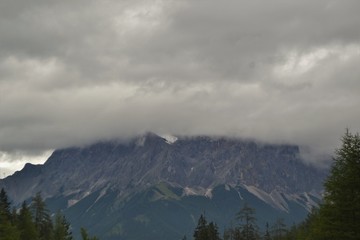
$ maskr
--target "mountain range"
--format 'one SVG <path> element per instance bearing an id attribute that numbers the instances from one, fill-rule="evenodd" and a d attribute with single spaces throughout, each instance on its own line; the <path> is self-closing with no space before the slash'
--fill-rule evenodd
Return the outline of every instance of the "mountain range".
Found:
<path id="1" fill-rule="evenodd" d="M 45 163 L 41 165 L 26 164 L 23 169 L 0 181 L 0 187 L 4 187 L 12 201 L 17 204 L 28 200 L 40 190 L 50 209 L 54 211 L 61 210 L 71 222 L 74 228 L 87 227 L 90 233 L 99 236 L 102 240 L 125 239 L 180 239 L 185 235 L 190 237 L 200 215 L 204 213 L 209 220 L 217 222 L 221 231 L 224 227 L 236 224 L 235 215 L 245 203 L 256 209 L 258 223 L 261 228 L 265 227 L 266 222 L 272 223 L 281 218 L 290 226 L 304 219 L 312 207 L 316 206 L 321 199 L 322 183 L 327 173 L 327 169 L 321 169 L 305 163 L 300 154 L 298 146 L 292 145 L 260 143 L 256 141 L 223 137 L 198 136 L 194 137 L 159 136 L 153 133 L 149 133 L 127 140 L 119 140 L 103 141 L 85 146 L 55 150 Z"/>

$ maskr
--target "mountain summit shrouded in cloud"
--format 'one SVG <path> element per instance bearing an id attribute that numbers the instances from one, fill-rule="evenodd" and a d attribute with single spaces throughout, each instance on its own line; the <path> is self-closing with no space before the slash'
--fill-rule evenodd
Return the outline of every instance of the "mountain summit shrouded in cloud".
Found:
<path id="1" fill-rule="evenodd" d="M 359 131 L 360 107 L 360 30 L 359 1 L 290 1 L 286 0 L 264 1 L 140 1 L 37 1 L 0 0 L 0 151 L 10 156 L 20 152 L 31 153 L 119 137 L 129 137 L 149 130 L 160 134 L 191 135 L 226 135 L 257 139 L 270 142 L 285 142 L 308 146 L 320 152 L 331 152 L 345 128 Z"/>
<path id="2" fill-rule="evenodd" d="M 71 222 L 75 239 L 81 226 L 91 230 L 91 233 L 104 240 L 124 239 L 129 240 L 181 239 L 184 235 L 191 236 L 196 224 L 196 217 L 205 212 L 207 216 L 215 221 L 221 230 L 236 223 L 235 217 L 239 208 L 248 202 L 256 211 L 257 225 L 264 230 L 267 221 L 270 225 L 280 218 L 290 226 L 304 219 L 311 209 L 318 205 L 322 190 L 322 182 L 328 171 L 305 164 L 302 160 L 297 146 L 289 145 L 259 144 L 250 140 L 223 138 L 199 137 L 185 138 L 161 137 L 151 132 L 125 142 L 121 141 L 104 141 L 89 145 L 56 150 L 43 165 L 26 164 L 22 170 L 0 181 L 0 190 L 3 186 L 15 205 L 41 191 L 51 211 L 61 211 Z"/>

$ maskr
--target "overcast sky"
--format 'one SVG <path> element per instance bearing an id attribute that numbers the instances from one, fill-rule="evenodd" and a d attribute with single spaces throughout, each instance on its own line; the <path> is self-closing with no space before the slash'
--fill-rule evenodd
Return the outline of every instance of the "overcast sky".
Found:
<path id="1" fill-rule="evenodd" d="M 206 134 L 257 138 L 262 141 L 292 143 L 310 147 L 318 152 L 331 153 L 348 126 L 352 132 L 360 131 L 360 0 L 271 0 L 225 0 L 175 0 L 154 1 L 70 0 L 57 1 L 41 0 L 0 0 L 0 176 L 20 166 L 24 161 L 41 162 L 50 154 L 48 150 L 117 137 L 126 137 L 146 131 L 160 133 L 189 135 Z"/>

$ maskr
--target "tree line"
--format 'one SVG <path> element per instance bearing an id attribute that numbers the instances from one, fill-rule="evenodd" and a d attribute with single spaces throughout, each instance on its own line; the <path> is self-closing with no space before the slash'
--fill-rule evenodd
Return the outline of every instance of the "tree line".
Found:
<path id="1" fill-rule="evenodd" d="M 342 139 L 342 145 L 335 153 L 329 175 L 324 183 L 324 189 L 325 191 L 322 202 L 318 208 L 314 209 L 303 222 L 288 229 L 282 219 L 278 219 L 271 228 L 267 223 L 265 232 L 260 233 L 256 223 L 255 210 L 246 204 L 244 206 L 237 215 L 238 225 L 224 230 L 223 240 L 325 240 L 360 240 L 360 137 L 358 133 L 352 134 L 347 129 Z M 193 235 L 193 240 L 221 240 L 217 225 L 213 222 L 208 223 L 204 216 L 205 215 L 201 215 Z"/>
<path id="2" fill-rule="evenodd" d="M 74 240 L 73 235 L 71 230 L 71 226 L 63 214 L 59 211 L 52 217 L 40 193 L 37 193 L 35 197 L 33 197 L 31 203 L 27 204 L 24 200 L 19 210 L 14 207 L 12 207 L 5 190 L 1 188 L 0 195 L 0 240 Z M 80 228 L 82 240 L 100 240 L 94 236 L 89 236 L 85 228 Z"/>
<path id="3" fill-rule="evenodd" d="M 221 237 L 217 224 L 213 222 L 208 222 L 204 214 L 201 214 L 196 227 L 193 234 L 193 239 L 196 240 L 264 240 L 283 240 L 292 239 L 290 233 L 292 232 L 287 227 L 283 219 L 281 218 L 277 219 L 275 223 L 270 226 L 267 222 L 265 227 L 266 227 L 264 232 L 261 232 L 257 224 L 257 220 L 255 214 L 255 209 L 251 207 L 245 203 L 242 209 L 237 213 L 236 218 L 237 222 L 236 226 L 232 226 L 225 229 Z M 187 240 L 186 236 L 184 236 L 183 240 Z"/>

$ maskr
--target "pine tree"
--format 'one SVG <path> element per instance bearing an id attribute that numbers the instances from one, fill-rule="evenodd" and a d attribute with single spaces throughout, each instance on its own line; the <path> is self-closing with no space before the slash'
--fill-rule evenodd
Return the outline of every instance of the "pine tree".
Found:
<path id="1" fill-rule="evenodd" d="M 14 224 L 13 225 L 14 220 L 12 217 L 11 210 L 10 212 L 11 207 L 10 200 L 9 202 L 8 197 L 6 191 L 2 188 L 0 192 L 0 240 L 18 240 L 20 235 L 19 232 Z"/>
<path id="2" fill-rule="evenodd" d="M 202 213 L 199 218 L 198 223 L 193 235 L 194 239 L 195 240 L 206 240 L 208 239 L 207 230 L 207 222 L 205 217 Z"/>
<path id="3" fill-rule="evenodd" d="M 222 238 L 220 238 L 217 224 L 213 222 L 208 223 L 204 215 L 201 214 L 201 215 L 198 221 L 198 224 L 195 230 L 193 235 L 195 240 L 219 240 Z"/>
<path id="4" fill-rule="evenodd" d="M 71 240 L 73 239 L 71 230 L 70 229 L 70 225 L 67 221 L 64 215 L 63 215 L 59 212 L 55 215 L 54 224 L 54 240 Z"/>
<path id="5" fill-rule="evenodd" d="M 224 230 L 223 239 L 226 240 L 235 240 L 235 229 L 233 227 L 229 227 L 231 228 L 228 228 Z"/>
<path id="6" fill-rule="evenodd" d="M 14 207 L 12 208 L 11 217 L 11 221 L 12 225 L 16 226 L 18 221 L 18 218 L 17 211 L 16 207 Z"/>
<path id="7" fill-rule="evenodd" d="M 81 231 L 82 240 L 99 240 L 98 238 L 94 236 L 95 237 L 90 237 L 87 232 L 85 228 L 82 228 L 80 229 Z"/>
<path id="8" fill-rule="evenodd" d="M 0 192 L 0 216 L 2 221 L 11 221 L 11 210 L 10 212 L 11 207 L 10 200 L 9 202 L 8 197 L 6 192 L 3 187 Z"/>
<path id="9" fill-rule="evenodd" d="M 54 222 L 54 227 L 48 210 L 45 203 L 42 198 L 40 193 L 37 193 L 33 199 L 30 207 L 24 201 L 18 214 L 15 208 L 10 212 L 11 206 L 6 193 L 4 189 L 1 189 L 0 194 L 0 240 L 73 240 L 72 234 L 70 230 L 70 224 L 63 215 L 59 212 L 55 215 Z M 84 228 L 81 228 L 81 233 L 83 240 L 99 240 L 96 236 L 90 237 Z"/>
<path id="10" fill-rule="evenodd" d="M 264 240 L 271 240 L 271 238 L 269 230 L 269 225 L 267 221 L 266 226 L 266 228 L 264 236 Z"/>
<path id="11" fill-rule="evenodd" d="M 258 231 L 258 227 L 256 224 L 255 209 L 250 207 L 245 203 L 243 208 L 241 209 L 237 215 L 238 220 L 241 222 L 240 227 L 242 239 L 249 240 L 255 240 L 259 238 Z"/>
<path id="12" fill-rule="evenodd" d="M 208 240 L 220 240 L 218 229 L 218 227 L 216 223 L 212 222 L 210 222 L 207 227 Z"/>
<path id="13" fill-rule="evenodd" d="M 18 218 L 18 228 L 20 231 L 20 240 L 37 240 L 37 233 L 35 225 L 32 219 L 31 211 L 30 210 L 26 203 L 27 202 L 23 202 Z"/>
<path id="14" fill-rule="evenodd" d="M 38 233 L 39 239 L 40 240 L 52 240 L 53 238 L 53 227 L 49 211 L 46 207 L 46 205 L 41 196 L 41 194 L 39 191 L 33 199 L 31 205 L 31 207 L 34 217 L 35 226 Z"/>
<path id="15" fill-rule="evenodd" d="M 278 218 L 272 227 L 272 231 L 273 240 L 279 240 L 283 238 L 287 233 L 287 229 L 283 219 L 282 218 Z"/>
<path id="16" fill-rule="evenodd" d="M 324 185 L 325 189 L 325 194 L 322 205 L 320 206 L 319 213 L 320 214 L 319 233 L 326 239 L 360 239 L 360 138 L 359 134 L 352 134 L 347 130 L 342 139 L 342 147 L 335 152 L 334 161 L 329 175 Z"/>

